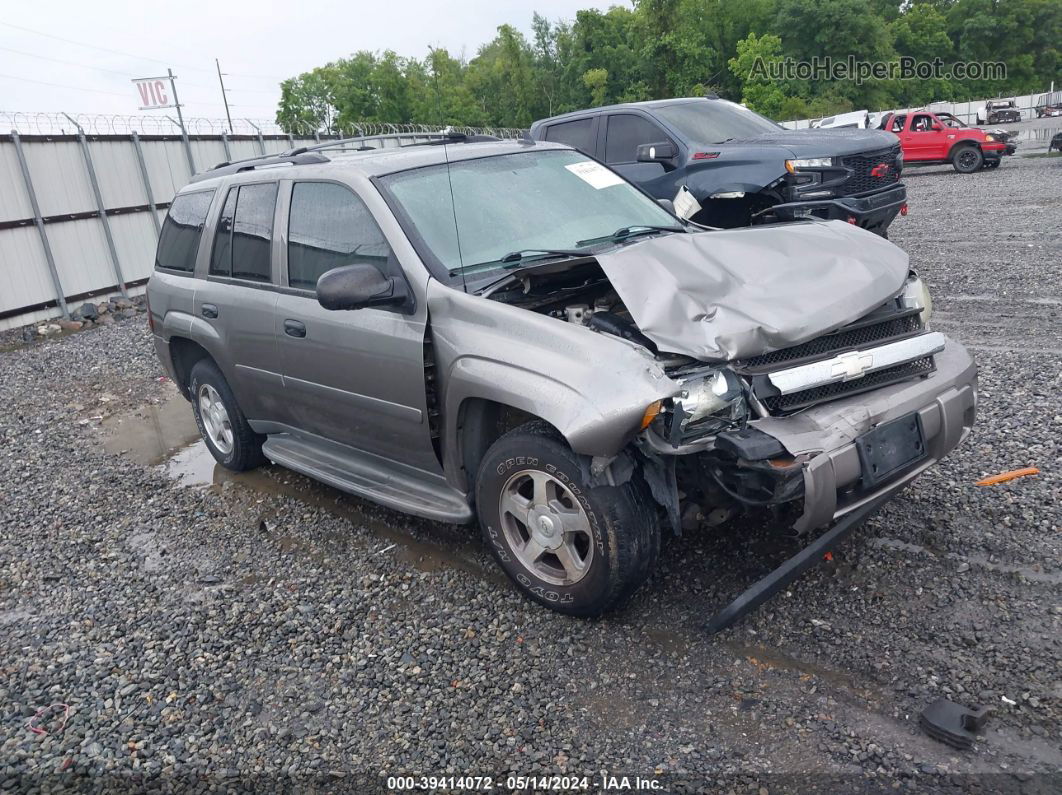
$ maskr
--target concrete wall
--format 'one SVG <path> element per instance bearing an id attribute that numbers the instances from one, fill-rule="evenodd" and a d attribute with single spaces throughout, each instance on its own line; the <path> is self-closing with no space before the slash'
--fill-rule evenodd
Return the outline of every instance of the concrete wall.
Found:
<path id="1" fill-rule="evenodd" d="M 62 315 L 57 295 L 61 294 L 73 310 L 89 296 L 98 297 L 126 290 L 134 293 L 152 273 L 159 226 L 175 193 L 195 174 L 226 160 L 249 158 L 318 142 L 314 139 L 277 135 L 190 135 L 191 164 L 182 137 L 170 135 L 87 135 L 85 141 L 102 199 L 103 213 L 97 203 L 81 138 L 73 134 L 0 135 L 0 330 Z M 35 215 L 19 155 L 19 147 L 38 204 L 43 230 L 54 264 L 54 275 Z M 396 137 L 372 142 L 375 147 L 395 146 L 413 139 Z M 109 227 L 114 252 L 108 241 L 105 225 Z M 137 153 L 137 140 L 143 156 L 143 168 Z M 152 218 L 151 203 L 156 207 L 157 222 Z"/>

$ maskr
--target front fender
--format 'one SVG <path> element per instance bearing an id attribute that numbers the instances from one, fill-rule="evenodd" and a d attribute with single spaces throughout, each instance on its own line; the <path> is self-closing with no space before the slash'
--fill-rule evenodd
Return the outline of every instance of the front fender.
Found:
<path id="1" fill-rule="evenodd" d="M 718 160 L 713 166 L 709 160 L 703 165 L 691 166 L 688 172 L 686 186 L 700 203 L 706 202 L 713 194 L 728 192 L 760 193 L 786 174 L 783 161 L 775 164 L 749 159 L 741 159 L 731 162 Z"/>
<path id="2" fill-rule="evenodd" d="M 656 400 L 677 394 L 680 386 L 668 378 L 649 351 L 633 343 L 525 309 L 453 290 L 432 280 L 427 297 L 442 411 L 444 456 L 448 477 L 459 478 L 459 438 L 462 405 L 474 398 L 506 405 L 549 422 L 560 432 L 575 452 L 591 456 L 612 456 L 618 453 L 638 431 L 645 408 Z"/>

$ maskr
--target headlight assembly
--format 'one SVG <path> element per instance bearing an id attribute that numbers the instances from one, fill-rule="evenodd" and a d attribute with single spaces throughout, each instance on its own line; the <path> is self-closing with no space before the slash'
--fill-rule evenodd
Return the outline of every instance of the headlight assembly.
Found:
<path id="1" fill-rule="evenodd" d="M 916 308 L 920 310 L 920 317 L 924 326 L 928 327 L 929 322 L 932 315 L 932 300 L 928 289 L 924 282 L 916 275 L 912 275 L 907 279 L 902 296 L 902 303 L 907 308 Z"/>
<path id="2" fill-rule="evenodd" d="M 683 392 L 674 399 L 668 430 L 669 441 L 677 446 L 684 437 L 700 437 L 742 424 L 748 418 L 749 412 L 744 386 L 736 374 L 724 367 L 709 371 L 705 376 L 685 382 Z"/>
<path id="3" fill-rule="evenodd" d="M 829 157 L 824 157 L 820 158 L 810 158 L 787 160 L 785 161 L 786 169 L 791 173 L 803 168 L 812 168 L 829 167 L 833 165 L 833 159 Z"/>

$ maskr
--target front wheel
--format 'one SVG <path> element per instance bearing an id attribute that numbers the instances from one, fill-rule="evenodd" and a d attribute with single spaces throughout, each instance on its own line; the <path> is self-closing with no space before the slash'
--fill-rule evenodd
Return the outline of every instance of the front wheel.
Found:
<path id="1" fill-rule="evenodd" d="M 984 161 L 983 155 L 978 147 L 970 146 L 964 146 L 954 154 L 952 160 L 953 166 L 957 172 L 967 174 L 978 171 L 981 167 Z"/>
<path id="2" fill-rule="evenodd" d="M 498 563 L 526 597 L 556 611 L 581 617 L 595 617 L 618 607 L 645 581 L 660 551 L 660 534 L 655 505 L 637 470 L 622 486 L 592 485 L 587 481 L 587 468 L 554 429 L 542 422 L 531 422 L 509 432 L 491 446 L 481 464 L 477 477 L 476 503 L 484 539 Z"/>

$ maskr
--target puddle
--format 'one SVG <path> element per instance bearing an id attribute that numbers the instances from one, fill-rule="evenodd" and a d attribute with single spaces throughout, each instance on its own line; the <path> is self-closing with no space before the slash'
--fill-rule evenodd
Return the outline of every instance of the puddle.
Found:
<path id="1" fill-rule="evenodd" d="M 141 407 L 130 413 L 110 416 L 100 424 L 105 434 L 104 447 L 111 454 L 128 456 L 139 463 L 149 466 L 162 464 L 177 451 L 188 446 L 200 438 L 190 404 L 173 389 L 171 396 L 162 402 Z"/>
<path id="2" fill-rule="evenodd" d="M 107 418 L 101 425 L 104 447 L 110 454 L 126 456 L 173 479 L 180 487 L 204 489 L 218 494 L 230 484 L 267 496 L 291 498 L 309 507 L 316 507 L 365 529 L 376 539 L 374 554 L 392 555 L 419 571 L 429 573 L 458 569 L 501 584 L 505 577 L 498 569 L 483 566 L 478 536 L 474 529 L 441 524 L 400 514 L 375 505 L 282 467 L 267 465 L 249 472 L 235 473 L 217 464 L 200 435 L 189 403 L 172 388 L 170 396 L 159 403 Z M 306 539 L 286 534 L 279 539 L 282 548 L 323 559 L 326 553 L 320 539 Z M 144 533 L 130 538 L 129 543 L 144 555 L 144 566 L 149 570 L 162 565 L 154 534 Z M 423 540 L 401 529 L 402 524 L 430 533 L 432 541 Z M 336 533 L 324 542 L 348 543 L 350 535 Z"/>
<path id="3" fill-rule="evenodd" d="M 1051 584 L 1062 584 L 1062 572 L 1044 572 L 1039 564 L 1017 564 L 992 561 L 986 556 L 974 554 L 962 555 L 955 553 L 941 553 L 923 546 L 891 538 L 871 538 L 868 543 L 879 548 L 932 557 L 943 557 L 953 561 L 964 562 L 987 570 L 1005 574 L 1020 573 L 1026 580 Z"/>

